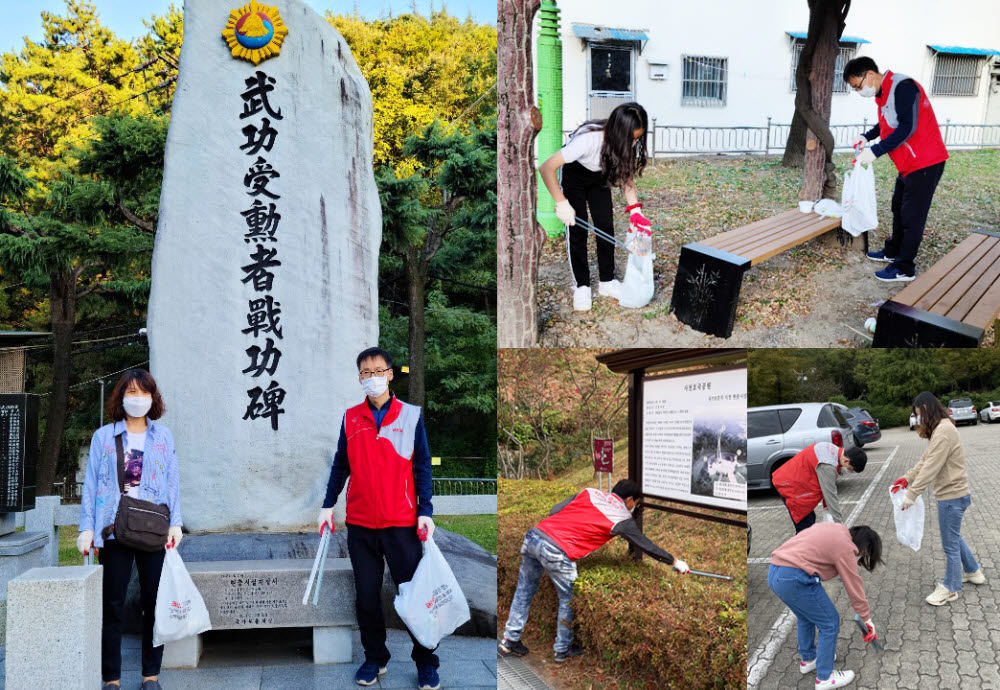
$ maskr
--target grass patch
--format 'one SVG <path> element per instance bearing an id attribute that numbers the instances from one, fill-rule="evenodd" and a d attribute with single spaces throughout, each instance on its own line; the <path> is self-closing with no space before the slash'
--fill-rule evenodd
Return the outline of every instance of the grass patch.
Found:
<path id="1" fill-rule="evenodd" d="M 482 547 L 492 554 L 497 554 L 497 515 L 488 514 L 486 515 L 468 515 L 440 516 L 434 518 L 435 524 L 449 531 L 461 534 Z"/>
<path id="2" fill-rule="evenodd" d="M 58 566 L 75 565 L 83 565 L 83 557 L 77 548 L 76 542 L 79 532 L 72 527 L 60 527 L 58 531 Z"/>
<path id="3" fill-rule="evenodd" d="M 575 628 L 577 639 L 589 649 L 579 662 L 554 669 L 561 687 L 574 688 L 742 687 L 745 683 L 747 652 L 745 539 L 742 531 L 732 527 L 649 510 L 644 517 L 644 531 L 653 541 L 698 569 L 734 575 L 733 584 L 675 574 L 669 567 L 647 558 L 637 562 L 630 558 L 625 540 L 615 539 L 577 563 L 579 576 L 574 589 Z M 498 570 L 498 637 L 502 632 L 516 585 L 520 561 L 520 546 L 526 531 L 547 515 L 552 506 L 588 486 L 596 486 L 591 464 L 580 464 L 561 475 L 557 481 L 503 480 L 499 481 Z M 523 638 L 535 656 L 551 661 L 556 622 L 557 599 L 550 579 L 543 577 L 532 605 Z M 625 476 L 627 441 L 616 443 L 616 466 L 612 482 Z"/>

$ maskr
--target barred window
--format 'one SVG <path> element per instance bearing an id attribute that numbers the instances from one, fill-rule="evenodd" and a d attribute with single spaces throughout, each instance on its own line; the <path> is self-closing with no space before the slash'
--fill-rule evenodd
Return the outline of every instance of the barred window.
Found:
<path id="1" fill-rule="evenodd" d="M 931 95 L 962 96 L 977 96 L 983 59 L 977 56 L 944 54 L 936 53 Z"/>
<path id="2" fill-rule="evenodd" d="M 713 106 L 722 106 L 726 104 L 728 72 L 728 58 L 696 56 L 683 56 L 682 105 Z"/>
<path id="3" fill-rule="evenodd" d="M 854 58 L 857 50 L 857 43 L 841 43 L 838 52 L 835 62 L 833 78 L 833 93 L 847 93 L 850 87 L 843 79 L 844 67 L 848 61 Z M 796 38 L 793 43 L 790 79 L 790 90 L 795 93 L 796 89 L 795 75 L 805 43 L 804 39 Z"/>

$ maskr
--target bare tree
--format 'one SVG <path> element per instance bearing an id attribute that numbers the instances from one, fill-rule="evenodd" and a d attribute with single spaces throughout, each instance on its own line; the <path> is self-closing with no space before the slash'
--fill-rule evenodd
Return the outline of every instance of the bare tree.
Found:
<path id="1" fill-rule="evenodd" d="M 497 262 L 498 284 L 498 347 L 531 347 L 538 343 L 537 277 L 540 255 L 544 242 L 544 233 L 536 218 L 536 178 L 532 155 L 534 139 L 541 128 L 541 115 L 533 102 L 532 22 L 541 0 L 504 0 L 498 4 L 498 207 L 498 251 Z"/>
<path id="2" fill-rule="evenodd" d="M 821 198 L 835 198 L 837 190 L 837 180 L 835 167 L 832 161 L 834 139 L 829 127 L 834 71 L 841 36 L 850 7 L 850 0 L 808 0 L 810 15 L 806 41 L 800 56 L 795 78 L 796 86 L 795 113 L 783 164 L 792 165 L 797 161 L 796 147 L 804 147 L 803 168 L 803 182 L 799 199 L 813 200 Z M 806 130 L 803 144 L 801 134 L 803 126 Z M 802 123 L 796 131 L 796 119 Z"/>

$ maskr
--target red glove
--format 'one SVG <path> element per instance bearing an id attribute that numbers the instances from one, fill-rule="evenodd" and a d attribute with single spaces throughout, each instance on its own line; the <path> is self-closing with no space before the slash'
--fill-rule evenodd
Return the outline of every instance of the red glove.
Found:
<path id="1" fill-rule="evenodd" d="M 899 478 L 893 484 L 890 490 L 892 494 L 897 493 L 901 489 L 906 489 L 908 486 L 908 481 L 904 478 Z"/>
<path id="2" fill-rule="evenodd" d="M 641 204 L 636 204 L 635 206 L 631 206 L 627 209 L 630 211 L 630 230 L 637 232 L 642 232 L 651 236 L 651 222 L 641 213 Z"/>
<path id="3" fill-rule="evenodd" d="M 866 624 L 869 630 L 869 632 L 863 636 L 864 642 L 868 643 L 872 642 L 878 639 L 873 623 L 872 624 L 869 620 Z"/>

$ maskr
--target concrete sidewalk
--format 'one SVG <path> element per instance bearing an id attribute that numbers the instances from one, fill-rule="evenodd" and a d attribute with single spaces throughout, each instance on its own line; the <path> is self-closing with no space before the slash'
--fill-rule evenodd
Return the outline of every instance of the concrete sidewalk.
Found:
<path id="1" fill-rule="evenodd" d="M 891 484 L 919 461 L 928 443 L 906 428 L 884 431 L 881 441 L 865 447 L 870 459 L 864 473 L 847 475 L 837 482 L 847 526 L 868 525 L 882 535 L 884 564 L 871 573 L 860 569 L 874 623 L 886 650 L 881 655 L 865 644 L 853 621 L 853 610 L 839 578 L 823 584 L 841 615 L 835 668 L 854 670 L 857 678 L 850 688 L 1000 688 L 1000 607 L 1000 424 L 960 428 L 973 502 L 963 521 L 962 534 L 982 567 L 988 581 L 980 587 L 966 583 L 957 601 L 940 607 L 930 606 L 923 600 L 943 577 L 945 566 L 938 525 L 936 500 L 924 493 L 927 513 L 921 549 L 917 552 L 897 542 L 889 492 Z M 753 529 L 753 544 L 748 560 L 748 689 L 813 688 L 816 674 L 799 674 L 794 616 L 767 587 L 768 558 L 772 550 L 795 534 L 791 519 L 775 491 L 749 493 L 749 519 Z"/>
<path id="2" fill-rule="evenodd" d="M 303 690 L 309 688 L 328 690 L 358 688 L 353 675 L 364 658 L 359 637 L 355 631 L 355 663 L 315 665 L 310 658 L 309 635 L 293 637 L 282 643 L 276 638 L 251 647 L 244 642 L 207 642 L 199 668 L 187 670 L 165 669 L 159 677 L 165 690 L 270 690 L 274 689 Z M 473 690 L 497 689 L 496 643 L 494 639 L 450 636 L 444 639 L 437 651 L 441 664 L 439 670 L 442 688 L 459 688 Z M 410 659 L 411 642 L 404 631 L 388 630 L 387 642 L 392 658 L 388 665 L 388 670 L 372 688 L 417 688 L 416 667 Z M 124 690 L 139 688 L 141 664 L 140 639 L 129 635 L 123 642 L 123 661 L 122 686 Z M 0 667 L 0 687 L 3 687 L 3 671 Z M 5 650 L 0 646 L 0 661 Z"/>

